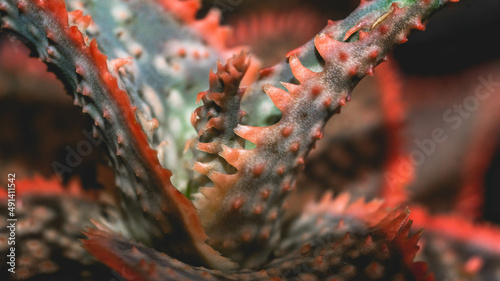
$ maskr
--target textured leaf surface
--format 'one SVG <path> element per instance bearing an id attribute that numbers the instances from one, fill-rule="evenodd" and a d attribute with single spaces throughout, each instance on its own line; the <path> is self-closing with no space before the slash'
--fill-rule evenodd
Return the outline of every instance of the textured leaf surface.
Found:
<path id="1" fill-rule="evenodd" d="M 162 241 L 158 246 L 180 258 L 188 259 L 194 264 L 212 264 L 217 253 L 204 243 L 206 237 L 194 207 L 188 199 L 173 187 L 169 180 L 171 173 L 160 165 L 156 151 L 151 148 L 148 139 L 139 122 L 129 96 L 120 86 L 116 77 L 108 67 L 107 57 L 100 52 L 94 39 L 91 43 L 80 30 L 82 24 L 87 25 L 90 20 L 78 12 L 73 12 L 68 15 L 63 1 L 36 2 L 26 1 L 0 1 L 0 8 L 5 11 L 2 15 L 2 27 L 22 35 L 34 45 L 38 54 L 43 61 L 57 67 L 75 99 L 75 104 L 81 106 L 83 112 L 88 114 L 95 120 L 95 137 L 103 136 L 107 144 L 117 176 L 117 184 L 122 192 L 122 206 L 126 211 L 129 230 L 136 239 L 154 243 Z M 221 259 L 223 268 L 226 262 Z"/>
<path id="2" fill-rule="evenodd" d="M 286 64 L 280 64 L 262 71 L 264 79 L 257 81 L 247 92 L 261 87 L 281 113 L 279 122 L 266 127 L 257 127 L 240 124 L 234 128 L 220 128 L 233 131 L 236 135 L 254 144 L 257 148 L 251 149 L 225 145 L 222 152 L 218 149 L 207 152 L 217 154 L 238 171 L 234 174 L 210 173 L 214 169 L 207 165 L 197 170 L 209 176 L 214 184 L 213 188 L 203 189 L 197 203 L 202 217 L 211 220 L 204 219 L 204 226 L 211 238 L 210 244 L 245 267 L 257 267 L 266 261 L 280 235 L 284 201 L 288 192 L 293 190 L 297 174 L 303 167 L 306 157 L 316 141 L 323 136 L 322 130 L 328 119 L 350 100 L 352 90 L 366 74 L 373 74 L 374 67 L 383 61 L 394 46 L 405 41 L 410 29 L 423 29 L 422 21 L 430 15 L 438 5 L 445 3 L 440 1 L 411 1 L 400 3 L 388 1 L 365 2 L 347 19 L 337 23 L 332 22 L 311 42 L 290 53 Z M 288 72 L 283 69 L 289 67 L 291 77 L 284 80 L 273 80 Z M 351 42 L 343 42 L 355 35 L 358 39 Z M 239 107 L 233 110 L 234 117 L 239 113 Z M 314 63 L 307 59 L 314 54 Z M 343 39 L 335 40 L 341 34 Z M 279 87 L 278 81 L 283 81 Z"/>
<path id="3" fill-rule="evenodd" d="M 82 248 L 78 239 L 85 238 L 81 232 L 85 226 L 91 226 L 90 219 L 101 219 L 105 216 L 107 221 L 119 232 L 121 216 L 117 208 L 105 203 L 99 203 L 93 194 L 84 192 L 78 182 L 70 182 L 68 187 L 64 187 L 55 179 L 48 180 L 38 177 L 28 180 L 15 180 L 16 186 L 15 239 L 10 239 L 11 233 L 10 223 L 6 212 L 2 212 L 0 227 L 0 258 L 1 266 L 0 279 L 5 280 L 31 280 L 84 280 L 91 278 L 112 278 L 111 271 Z M 6 255 L 11 255 L 10 247 L 15 247 L 15 273 L 11 274 L 7 269 L 12 267 L 6 263 L 11 259 Z M 8 192 L 3 187 L 0 191 L 0 206 L 3 210 L 7 210 Z"/>

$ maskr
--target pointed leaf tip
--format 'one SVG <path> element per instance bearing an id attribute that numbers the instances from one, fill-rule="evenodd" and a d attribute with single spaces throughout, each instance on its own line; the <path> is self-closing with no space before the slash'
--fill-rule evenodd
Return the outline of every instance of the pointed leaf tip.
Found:
<path id="1" fill-rule="evenodd" d="M 289 63 L 293 74 L 301 84 L 305 82 L 313 77 L 314 77 L 315 73 L 306 67 L 302 65 L 302 64 L 296 55 L 292 55 L 289 60 Z"/>
<path id="2" fill-rule="evenodd" d="M 266 93 L 271 99 L 277 108 L 282 112 L 292 103 L 292 99 L 289 93 L 279 88 L 273 86 L 269 84 L 264 85 L 264 90 Z"/>

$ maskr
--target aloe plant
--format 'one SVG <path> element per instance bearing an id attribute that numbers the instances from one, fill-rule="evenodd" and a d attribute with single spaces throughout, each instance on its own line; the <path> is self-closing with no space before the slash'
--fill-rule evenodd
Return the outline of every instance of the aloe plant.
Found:
<path id="1" fill-rule="evenodd" d="M 406 42 L 410 29 L 424 30 L 423 22 L 450 0 L 381 0 L 365 1 L 345 20 L 329 23 L 313 40 L 288 54 L 283 62 L 255 73 L 251 65 L 256 63 L 244 48 L 228 49 L 225 44 L 228 30 L 220 25 L 217 11 L 211 11 L 203 20 L 195 17 L 200 5 L 197 0 L 123 1 L 0 0 L 1 28 L 24 39 L 38 57 L 57 73 L 77 105 L 94 120 L 93 135 L 105 141 L 115 174 L 117 201 L 105 206 L 81 195 L 58 191 L 51 202 L 30 199 L 41 195 L 34 191 L 22 195 L 27 204 L 52 209 L 74 199 L 76 208 L 65 208 L 68 218 L 77 217 L 77 227 L 85 225 L 86 217 L 77 216 L 87 209 L 95 211 L 93 223 L 96 227 L 85 230 L 84 248 L 98 260 L 128 280 L 324 280 L 433 280 L 424 262 L 414 262 L 420 231 L 410 234 L 409 209 L 386 210 L 380 201 L 351 200 L 347 193 L 334 198 L 327 192 L 320 201 L 310 202 L 293 221 L 285 221 L 286 213 L 297 208 L 286 200 L 295 188 L 295 181 L 316 141 L 322 138 L 322 131 L 327 121 L 351 100 L 351 91 L 365 75 L 373 75 L 375 67 L 385 60 L 395 45 Z M 55 263 L 36 269 L 33 262 L 25 262 L 24 277 L 67 270 Z M 77 257 L 63 256 L 68 260 L 92 262 L 87 254 L 83 253 Z M 241 87 L 242 79 L 259 75 L 249 87 Z M 97 281 L 102 269 L 88 269 Z M 27 220 L 36 213 L 30 209 L 22 215 Z M 26 186 L 40 184 L 27 182 Z"/>

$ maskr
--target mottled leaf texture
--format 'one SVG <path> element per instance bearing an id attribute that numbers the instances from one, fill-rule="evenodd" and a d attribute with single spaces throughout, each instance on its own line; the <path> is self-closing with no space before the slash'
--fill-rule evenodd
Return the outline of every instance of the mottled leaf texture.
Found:
<path id="1" fill-rule="evenodd" d="M 290 205 L 289 196 L 295 189 L 296 179 L 316 141 L 322 138 L 325 123 L 350 101 L 353 89 L 365 75 L 373 75 L 375 67 L 386 59 L 394 46 L 404 42 L 412 29 L 424 29 L 423 23 L 435 11 L 453 0 L 364 0 L 346 20 L 329 23 L 314 39 L 288 54 L 283 62 L 260 71 L 257 79 L 246 88 L 240 86 L 255 78 L 257 61 L 239 47 L 233 50 L 226 48 L 227 28 L 219 25 L 220 13 L 212 9 L 203 19 L 197 19 L 200 1 L 157 0 L 104 1 L 94 0 L 0 0 L 0 28 L 19 36 L 64 83 L 75 104 L 94 120 L 93 135 L 104 140 L 115 175 L 117 199 L 107 205 L 82 193 L 70 196 L 61 191 L 50 197 L 46 193 L 28 192 L 23 198 L 22 217 L 29 222 L 22 231 L 33 231 L 34 242 L 23 245 L 19 263 L 25 274 L 16 277 L 22 279 L 68 271 L 63 262 L 73 262 L 92 275 L 86 279 L 103 280 L 111 271 L 101 274 L 105 264 L 126 280 L 415 280 L 435 280 L 424 262 L 415 262 L 421 230 L 412 234 L 408 209 L 386 209 L 381 201 L 353 200 L 347 192 L 334 196 L 326 192 L 319 201 L 310 200 L 303 209 Z M 79 234 L 91 219 L 94 225 L 85 229 L 83 248 L 76 249 Z M 477 262 L 473 259 L 467 269 L 477 269 Z M 58 251 L 58 261 L 53 261 L 52 249 Z M 55 220 L 59 225 L 50 231 Z"/>

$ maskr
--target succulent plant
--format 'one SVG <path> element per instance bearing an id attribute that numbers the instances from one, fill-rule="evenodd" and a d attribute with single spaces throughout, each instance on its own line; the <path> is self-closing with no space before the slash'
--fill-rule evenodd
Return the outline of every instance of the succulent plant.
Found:
<path id="1" fill-rule="evenodd" d="M 83 191 L 75 183 L 70 191 L 55 180 L 49 181 L 41 179 L 18 181 L 18 240 L 17 273 L 8 276 L 20 280 L 37 278 L 93 280 L 112 278 L 110 268 L 127 280 L 434 280 L 425 262 L 415 261 L 421 231 L 411 230 L 410 209 L 388 207 L 380 200 L 353 199 L 348 191 L 334 197 L 328 191 L 318 200 L 309 200 L 304 207 L 295 205 L 290 196 L 296 189 L 296 179 L 316 141 L 322 138 L 325 123 L 351 100 L 351 91 L 365 75 L 373 75 L 376 66 L 387 59 L 394 46 L 405 42 L 411 29 L 424 30 L 423 20 L 452 0 L 382 0 L 364 1 L 344 20 L 331 22 L 311 41 L 287 54 L 287 58 L 274 66 L 261 69 L 258 58 L 252 58 L 245 47 L 227 48 L 228 28 L 219 25 L 219 14 L 215 9 L 200 20 L 195 16 L 201 4 L 196 0 L 95 1 L 91 0 L 0 0 L 0 21 L 2 30 L 17 35 L 61 80 L 77 106 L 94 120 L 89 145 L 106 144 L 117 187 L 110 194 L 100 191 Z M 425 211 L 415 207 L 423 227 L 438 224 Z M 487 261 L 493 263 L 480 278 L 496 276 L 498 257 L 492 254 Z M 425 238 L 434 244 L 436 236 L 461 240 L 452 233 L 433 235 L 433 228 Z M 53 168 L 63 174 L 68 171 L 66 164 L 54 163 Z M 476 274 L 475 259 L 465 274 Z M 78 241 L 79 232 L 85 229 L 86 240 Z M 454 262 L 459 269 L 464 261 L 458 258 Z M 470 225 L 469 229 L 483 229 L 487 227 Z M 488 230 L 484 237 L 497 237 Z M 11 250 L 2 244 L 1 252 Z M 436 242 L 436 248 L 448 246 Z"/>

